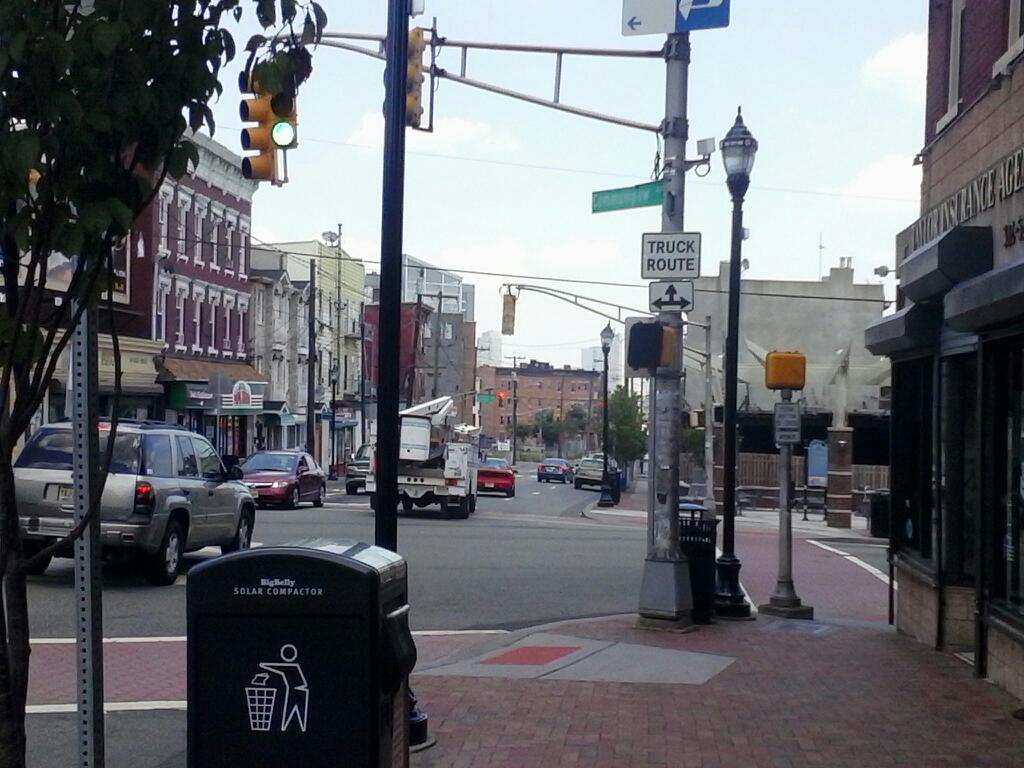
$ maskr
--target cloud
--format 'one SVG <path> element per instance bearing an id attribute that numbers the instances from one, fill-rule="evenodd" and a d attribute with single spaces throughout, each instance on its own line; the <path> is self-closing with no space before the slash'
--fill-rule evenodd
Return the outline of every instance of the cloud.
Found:
<path id="1" fill-rule="evenodd" d="M 912 202 L 919 199 L 922 179 L 920 166 L 913 165 L 913 157 L 905 155 L 891 154 L 877 159 L 859 171 L 847 185 L 845 189 L 846 193 L 854 197 L 873 198 L 882 204 L 889 205 L 893 201 L 903 200 Z"/>
<path id="2" fill-rule="evenodd" d="M 922 31 L 904 35 L 890 41 L 868 59 L 863 66 L 863 77 L 868 84 L 883 87 L 894 88 L 916 103 L 923 103 L 926 94 L 927 46 L 927 33 Z"/>
<path id="3" fill-rule="evenodd" d="M 446 117 L 436 117 L 434 133 L 408 131 L 407 143 L 409 150 L 440 153 L 469 149 L 506 152 L 518 147 L 518 141 L 514 134 L 491 123 L 454 116 Z M 348 137 L 348 143 L 379 149 L 383 148 L 384 130 L 383 114 L 372 112 L 363 115 L 359 124 Z"/>

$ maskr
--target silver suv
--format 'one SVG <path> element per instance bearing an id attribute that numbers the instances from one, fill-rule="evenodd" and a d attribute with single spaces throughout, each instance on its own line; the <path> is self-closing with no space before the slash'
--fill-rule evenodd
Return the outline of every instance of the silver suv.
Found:
<path id="1" fill-rule="evenodd" d="M 213 446 L 205 437 L 163 422 L 121 422 L 118 426 L 110 470 L 104 489 L 101 511 L 101 541 L 105 551 L 140 552 L 149 582 L 160 585 L 171 585 L 180 573 L 183 553 L 216 544 L 225 553 L 250 547 L 255 519 L 255 503 L 236 466 L 227 471 Z M 28 557 L 67 534 L 73 526 L 72 463 L 72 431 L 70 422 L 42 426 L 27 442 L 14 467 L 20 525 Z M 99 423 L 101 459 L 106 449 L 110 423 Z M 49 566 L 49 559 L 34 570 L 40 574 Z M 58 556 L 72 556 L 70 551 L 58 551 Z"/>

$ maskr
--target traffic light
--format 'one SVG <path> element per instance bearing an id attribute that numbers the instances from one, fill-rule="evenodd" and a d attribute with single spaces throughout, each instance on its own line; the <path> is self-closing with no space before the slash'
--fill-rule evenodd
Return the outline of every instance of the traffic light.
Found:
<path id="1" fill-rule="evenodd" d="M 806 373 L 806 357 L 801 353 L 772 351 L 765 357 L 765 382 L 767 388 L 777 390 L 801 390 L 805 387 Z"/>
<path id="2" fill-rule="evenodd" d="M 515 329 L 515 323 L 516 297 L 512 293 L 508 293 L 503 296 L 502 331 L 502 335 L 514 335 Z"/>
<path id="3" fill-rule="evenodd" d="M 507 390 L 497 390 L 496 395 L 500 405 L 503 405 L 508 396 Z"/>
<path id="4" fill-rule="evenodd" d="M 666 326 L 658 321 L 637 323 L 631 327 L 628 341 L 627 360 L 629 367 L 638 370 L 655 370 L 659 367 L 672 365 L 675 360 L 679 346 L 679 330 Z"/>
<path id="5" fill-rule="evenodd" d="M 245 123 L 256 123 L 255 126 L 243 128 L 241 132 L 241 146 L 244 151 L 254 151 L 259 154 L 243 157 L 242 172 L 245 178 L 260 181 L 270 181 L 276 184 L 284 183 L 278 172 L 278 151 L 297 147 L 297 115 L 294 97 L 284 93 L 273 94 L 265 90 L 244 71 L 239 75 L 239 86 L 242 93 L 252 95 L 240 101 L 239 112 L 241 120 Z"/>
<path id="6" fill-rule="evenodd" d="M 411 127 L 420 128 L 423 113 L 422 98 L 422 91 L 425 80 L 424 69 L 424 57 L 426 46 L 425 41 L 424 28 L 416 27 L 409 31 L 407 61 L 406 124 Z"/>

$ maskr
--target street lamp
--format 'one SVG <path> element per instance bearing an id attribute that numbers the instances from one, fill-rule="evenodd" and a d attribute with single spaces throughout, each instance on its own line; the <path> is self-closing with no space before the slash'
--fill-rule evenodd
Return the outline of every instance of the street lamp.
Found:
<path id="1" fill-rule="evenodd" d="M 336 446 L 337 442 L 336 435 L 336 419 L 335 404 L 337 400 L 338 368 L 338 362 L 336 358 L 331 362 L 329 373 L 331 384 L 331 406 L 330 411 L 331 415 L 330 428 L 331 452 L 329 475 L 329 480 L 337 480 Z"/>
<path id="2" fill-rule="evenodd" d="M 611 507 L 615 505 L 615 501 L 612 492 L 608 466 L 609 438 L 609 415 L 608 411 L 609 381 L 609 355 L 615 335 L 609 322 L 600 335 L 603 360 L 603 469 L 601 491 L 601 496 L 598 502 L 598 507 Z"/>
<path id="3" fill-rule="evenodd" d="M 758 144 L 743 122 L 739 109 L 735 123 L 721 143 L 720 148 L 727 176 L 727 184 L 733 203 L 727 335 L 725 362 L 723 530 L 722 554 L 717 560 L 717 584 L 715 600 L 715 611 L 718 616 L 729 618 L 750 618 L 751 607 L 744 597 L 739 581 L 740 562 L 735 553 L 737 403 L 738 353 L 743 227 L 743 201 L 748 190 Z"/>

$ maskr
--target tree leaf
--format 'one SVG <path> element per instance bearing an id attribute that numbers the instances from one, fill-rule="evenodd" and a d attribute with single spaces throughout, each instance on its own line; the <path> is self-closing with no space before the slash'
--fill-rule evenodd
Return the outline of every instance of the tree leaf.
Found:
<path id="1" fill-rule="evenodd" d="M 35 131 L 27 129 L 8 134 L 2 141 L 2 156 L 6 167 L 9 171 L 12 180 L 18 189 L 23 184 L 27 183 L 29 171 L 35 166 L 39 159 L 41 153 L 39 136 Z"/>
<path id="2" fill-rule="evenodd" d="M 258 20 L 263 28 L 268 28 L 276 23 L 276 5 L 275 0 L 257 0 L 257 7 L 256 11 Z"/>
<path id="3" fill-rule="evenodd" d="M 253 52 L 257 51 L 267 43 L 267 39 L 265 36 L 256 34 L 250 37 L 246 44 L 245 49 L 248 52 Z"/>
<path id="4" fill-rule="evenodd" d="M 317 40 L 316 26 L 308 12 L 305 17 L 301 37 L 301 43 L 304 45 L 308 45 L 313 43 Z"/>
<path id="5" fill-rule="evenodd" d="M 281 10 L 281 18 L 284 23 L 289 23 L 293 21 L 297 14 L 297 7 L 296 0 L 280 0 Z"/>
<path id="6" fill-rule="evenodd" d="M 23 30 L 17 33 L 11 38 L 9 50 L 11 59 L 16 63 L 20 63 L 23 61 L 28 39 L 28 32 Z"/>
<path id="7" fill-rule="evenodd" d="M 134 219 L 134 215 L 131 209 L 121 200 L 117 198 L 110 198 L 107 202 L 114 223 L 117 224 L 120 235 L 126 235 L 130 230 Z"/>
<path id="8" fill-rule="evenodd" d="M 236 52 L 236 47 L 233 36 L 225 30 L 221 30 L 222 41 L 226 62 L 230 62 L 235 58 Z"/>
<path id="9" fill-rule="evenodd" d="M 108 57 L 113 54 L 121 40 L 125 31 L 125 24 L 116 21 L 114 22 L 99 22 L 93 27 L 92 36 L 93 43 L 97 51 L 102 55 Z"/>
<path id="10" fill-rule="evenodd" d="M 319 3 L 315 2 L 311 3 L 315 17 L 318 31 L 317 42 L 319 42 L 320 36 L 326 28 L 328 21 L 327 15 Z"/>
<path id="11" fill-rule="evenodd" d="M 236 22 L 240 21 L 242 16 L 243 10 L 239 5 L 233 9 L 233 15 Z"/>

